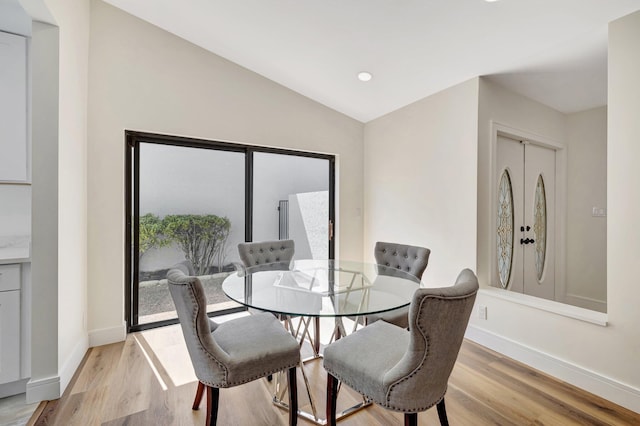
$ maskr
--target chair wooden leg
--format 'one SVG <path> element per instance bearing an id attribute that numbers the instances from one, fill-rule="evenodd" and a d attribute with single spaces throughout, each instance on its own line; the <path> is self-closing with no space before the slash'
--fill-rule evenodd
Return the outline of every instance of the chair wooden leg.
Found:
<path id="1" fill-rule="evenodd" d="M 327 374 L 327 378 L 326 413 L 327 425 L 332 426 L 336 426 L 337 419 L 336 418 L 336 410 L 338 387 L 338 381 L 335 377 L 330 374 Z"/>
<path id="2" fill-rule="evenodd" d="M 195 398 L 192 407 L 193 410 L 198 410 L 203 397 L 204 389 L 205 385 L 201 382 L 198 382 L 198 385 Z"/>
<path id="3" fill-rule="evenodd" d="M 296 367 L 294 367 L 289 369 L 288 374 L 289 396 L 289 422 L 290 426 L 297 426 L 298 410 L 297 385 Z"/>
<path id="4" fill-rule="evenodd" d="M 441 426 L 448 426 L 448 419 L 447 417 L 444 397 L 437 405 L 437 410 Z"/>
<path id="5" fill-rule="evenodd" d="M 207 390 L 207 412 L 206 425 L 211 426 L 215 426 L 217 422 L 218 409 L 219 399 L 219 389 L 214 387 L 206 386 Z"/>
<path id="6" fill-rule="evenodd" d="M 418 426 L 418 414 L 416 413 L 405 413 L 405 423 L 404 421 L 405 426 Z"/>

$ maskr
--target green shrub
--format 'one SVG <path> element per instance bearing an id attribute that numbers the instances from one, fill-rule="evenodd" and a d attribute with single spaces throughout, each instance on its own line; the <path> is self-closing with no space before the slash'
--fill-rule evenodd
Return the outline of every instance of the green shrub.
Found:
<path id="1" fill-rule="evenodd" d="M 206 273 L 208 269 L 216 259 L 220 271 L 224 259 L 226 242 L 230 233 L 231 225 L 229 218 L 212 215 L 167 215 L 162 221 L 163 233 L 169 241 L 176 242 L 183 251 L 187 260 L 191 262 L 197 274 L 202 275 Z"/>
<path id="2" fill-rule="evenodd" d="M 159 217 L 151 213 L 147 213 L 139 218 L 139 259 L 151 248 L 158 248 L 169 245 L 170 241 L 165 238 L 163 230 L 164 227 L 163 222 Z"/>

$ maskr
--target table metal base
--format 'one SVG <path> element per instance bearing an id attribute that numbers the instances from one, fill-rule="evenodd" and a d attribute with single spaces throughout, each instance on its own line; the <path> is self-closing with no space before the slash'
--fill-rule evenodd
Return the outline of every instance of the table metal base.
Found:
<path id="1" fill-rule="evenodd" d="M 309 341 L 313 350 L 313 355 L 307 358 L 301 360 L 299 367 L 302 374 L 307 394 L 311 407 L 311 412 L 299 409 L 298 416 L 319 425 L 327 425 L 327 419 L 320 416 L 318 412 L 316 402 L 312 394 L 310 384 L 303 366 L 307 363 L 317 361 L 323 358 L 319 352 L 320 344 L 319 339 L 318 322 L 315 322 L 316 329 L 313 338 L 312 338 L 309 328 L 312 318 L 308 317 L 301 317 L 297 327 L 294 327 L 290 317 L 285 320 L 285 326 L 298 341 L 301 348 L 304 343 L 305 339 Z M 282 408 L 288 410 L 290 406 L 285 402 L 287 398 L 288 384 L 286 375 L 282 372 L 277 374 L 274 379 L 275 385 L 273 400 L 274 405 Z M 362 401 L 338 413 L 336 417 L 338 421 L 372 404 L 372 402 L 363 396 Z M 338 316 L 335 320 L 334 330 L 331 339 L 338 338 L 345 335 L 345 329 L 341 320 Z M 339 383 L 338 393 L 341 386 Z"/>
<path id="2" fill-rule="evenodd" d="M 298 416 L 315 424 L 323 426 L 328 424 L 326 418 L 320 417 L 312 394 L 310 388 L 309 383 L 304 370 L 304 364 L 314 361 L 318 361 L 322 359 L 321 355 L 307 358 L 301 361 L 300 368 L 304 378 L 305 386 L 312 410 L 312 413 L 301 409 L 298 410 Z M 289 406 L 286 402 L 286 395 L 288 388 L 286 374 L 279 372 L 275 380 L 276 384 L 273 399 L 273 404 L 288 411 Z M 372 404 L 373 403 L 363 396 L 363 401 L 356 404 L 336 414 L 337 422 L 348 416 Z M 339 384 L 338 393 L 342 385 Z"/>

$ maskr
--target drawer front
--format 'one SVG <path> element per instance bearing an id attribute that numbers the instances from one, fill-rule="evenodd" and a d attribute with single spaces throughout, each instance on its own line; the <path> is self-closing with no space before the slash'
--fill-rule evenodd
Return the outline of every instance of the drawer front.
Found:
<path id="1" fill-rule="evenodd" d="M 20 307 L 20 291 L 6 291 L 0 293 L 0 383 L 6 383 L 15 381 L 20 379 Z"/>
<path id="2" fill-rule="evenodd" d="M 21 282 L 21 270 L 19 264 L 10 264 L 8 265 L 0 265 L 0 291 L 19 290 Z"/>

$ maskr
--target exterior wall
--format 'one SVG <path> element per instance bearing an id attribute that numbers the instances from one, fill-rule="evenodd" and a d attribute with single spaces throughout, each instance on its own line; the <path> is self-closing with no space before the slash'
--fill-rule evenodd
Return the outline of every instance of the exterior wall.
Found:
<path id="1" fill-rule="evenodd" d="M 440 92 L 365 124 L 365 232 L 364 247 L 365 259 L 373 262 L 373 248 L 376 241 L 391 241 L 431 248 L 429 264 L 422 278 L 427 285 L 448 286 L 453 284 L 459 272 L 466 267 L 474 269 L 476 264 L 477 158 L 477 119 L 478 79 L 476 78 Z"/>
<path id="2" fill-rule="evenodd" d="M 362 225 L 359 212 L 362 207 L 362 153 L 363 125 L 260 76 L 100 1 L 91 2 L 91 29 L 89 79 L 88 209 L 89 321 L 90 344 L 94 345 L 120 339 L 124 315 L 124 133 L 126 129 L 336 154 L 338 158 L 337 175 L 338 250 L 341 258 L 361 259 Z"/>

